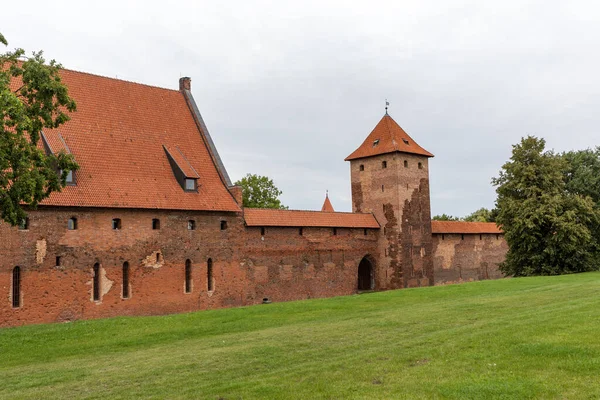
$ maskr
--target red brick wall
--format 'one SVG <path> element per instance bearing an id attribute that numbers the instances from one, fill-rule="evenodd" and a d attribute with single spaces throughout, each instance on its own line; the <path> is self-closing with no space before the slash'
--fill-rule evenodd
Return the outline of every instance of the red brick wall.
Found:
<path id="1" fill-rule="evenodd" d="M 498 264 L 504 261 L 508 246 L 502 235 L 490 234 L 433 234 L 433 252 L 435 285 L 487 279 L 497 279 L 504 276 L 498 269 Z"/>
<path id="2" fill-rule="evenodd" d="M 260 303 L 264 297 L 279 301 L 350 294 L 356 291 L 358 264 L 363 257 L 376 252 L 378 232 L 370 230 L 365 237 L 363 229 L 338 229 L 335 237 L 331 229 L 304 228 L 302 237 L 297 228 L 267 228 L 263 239 L 258 228 L 246 228 L 240 215 L 225 213 L 138 210 L 63 208 L 44 207 L 30 213 L 29 230 L 21 231 L 4 223 L 0 225 L 0 326 L 7 326 L 126 315 L 153 315 Z M 12 268 L 21 266 L 21 308 L 12 308 Z M 101 301 L 94 302 L 92 292 L 93 266 L 97 262 L 101 267 Z M 130 266 L 130 298 L 122 299 L 122 265 L 127 261 Z M 185 261 L 192 260 L 192 293 L 184 293 L 185 277 Z M 207 261 L 212 258 L 214 291 L 208 292 Z M 78 219 L 78 230 L 67 231 L 67 221 L 72 215 Z M 112 218 L 121 218 L 122 230 L 112 230 Z M 160 218 L 160 230 L 152 230 L 152 218 Z M 188 231 L 186 222 L 191 219 L 196 221 L 196 230 Z M 220 225 L 221 220 L 227 220 L 227 229 L 221 232 Z M 56 266 L 56 256 L 61 256 L 61 266 Z"/>

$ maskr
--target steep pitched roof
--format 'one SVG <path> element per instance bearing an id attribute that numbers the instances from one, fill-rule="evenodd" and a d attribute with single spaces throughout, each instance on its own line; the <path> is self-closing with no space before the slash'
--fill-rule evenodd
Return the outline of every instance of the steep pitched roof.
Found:
<path id="1" fill-rule="evenodd" d="M 350 228 L 364 228 L 379 229 L 380 225 L 372 214 L 333 212 L 310 211 L 298 210 L 289 210 L 246 208 L 244 210 L 244 216 L 247 226 L 266 226 L 289 227 L 327 227 Z"/>
<path id="2" fill-rule="evenodd" d="M 328 194 L 326 194 L 326 198 L 323 204 L 321 211 L 326 212 L 333 212 L 335 211 L 328 197 Z"/>
<path id="3" fill-rule="evenodd" d="M 494 223 L 475 222 L 455 221 L 436 221 L 431 221 L 432 233 L 451 233 L 478 234 L 483 233 L 500 234 L 504 232 Z"/>
<path id="4" fill-rule="evenodd" d="M 422 148 L 386 113 L 362 144 L 352 153 L 345 159 L 346 161 L 389 153 L 400 152 L 420 155 L 433 158 L 433 154 Z"/>
<path id="5" fill-rule="evenodd" d="M 62 138 L 80 167 L 76 174 L 76 185 L 67 187 L 43 201 L 41 205 L 165 209 L 229 211 L 240 211 L 239 207 L 227 189 L 205 144 L 204 133 L 197 124 L 183 92 L 161 88 L 69 70 L 62 70 L 60 74 L 63 81 L 68 87 L 70 96 L 77 102 L 77 112 L 71 114 L 71 120 L 57 129 L 43 131 L 54 149 L 59 142 L 56 138 Z M 198 175 L 198 192 L 185 192 L 179 184 L 170 165 L 164 148 L 169 149 L 182 164 L 181 168 Z"/>

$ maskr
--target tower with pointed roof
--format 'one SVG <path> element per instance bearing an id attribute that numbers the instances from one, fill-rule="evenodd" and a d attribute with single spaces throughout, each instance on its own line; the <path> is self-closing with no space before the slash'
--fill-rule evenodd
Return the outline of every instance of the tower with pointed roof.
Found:
<path id="1" fill-rule="evenodd" d="M 361 145 L 344 160 L 351 162 L 351 172 L 353 212 L 370 212 L 374 214 L 382 227 L 379 237 L 378 254 L 372 256 L 376 259 L 375 274 L 375 289 L 389 289 L 433 285 L 433 269 L 429 177 L 428 161 L 433 155 L 418 144 L 396 123 L 387 112 Z"/>

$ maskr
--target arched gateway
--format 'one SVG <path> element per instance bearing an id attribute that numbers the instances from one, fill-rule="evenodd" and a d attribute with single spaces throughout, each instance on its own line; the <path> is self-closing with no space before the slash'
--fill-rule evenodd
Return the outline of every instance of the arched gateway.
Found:
<path id="1" fill-rule="evenodd" d="M 360 262 L 358 268 L 358 284 L 357 288 L 359 291 L 370 290 L 374 290 L 374 277 L 373 264 L 368 257 L 364 257 Z"/>

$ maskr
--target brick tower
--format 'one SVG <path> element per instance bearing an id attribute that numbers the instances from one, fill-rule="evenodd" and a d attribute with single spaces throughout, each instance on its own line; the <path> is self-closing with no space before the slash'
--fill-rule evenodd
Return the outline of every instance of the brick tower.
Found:
<path id="1" fill-rule="evenodd" d="M 379 254 L 371 255 L 375 260 L 375 289 L 391 289 L 433 285 L 433 264 L 428 159 L 434 155 L 422 148 L 390 117 L 387 112 L 362 144 L 345 159 L 351 163 L 352 202 L 354 212 L 373 212 L 382 227 L 378 248 Z"/>

